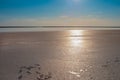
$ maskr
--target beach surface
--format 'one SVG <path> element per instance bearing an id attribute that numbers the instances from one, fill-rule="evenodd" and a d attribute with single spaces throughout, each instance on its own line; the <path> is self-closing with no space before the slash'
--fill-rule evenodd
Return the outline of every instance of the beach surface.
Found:
<path id="1" fill-rule="evenodd" d="M 0 33 L 0 80 L 37 80 L 36 76 L 33 72 L 32 75 L 27 75 L 21 74 L 24 76 L 20 79 L 18 78 L 19 76 L 19 68 L 22 66 L 31 66 L 37 64 L 39 64 L 41 68 L 41 73 L 47 74 L 46 73 L 50 72 L 52 77 L 48 80 L 120 80 L 120 30 L 67 30 L 63 31 L 50 31 L 30 32 L 14 32 L 6 33 L 8 32 Z"/>

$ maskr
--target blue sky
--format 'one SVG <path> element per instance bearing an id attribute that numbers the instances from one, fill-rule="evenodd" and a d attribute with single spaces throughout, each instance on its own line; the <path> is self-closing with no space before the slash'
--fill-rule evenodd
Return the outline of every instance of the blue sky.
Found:
<path id="1" fill-rule="evenodd" d="M 0 0 L 0 25 L 36 25 L 40 26 L 47 25 L 52 25 L 56 26 L 56 25 L 76 26 L 87 26 L 91 25 L 96 26 L 96 25 L 101 26 L 120 26 L 120 0 Z"/>

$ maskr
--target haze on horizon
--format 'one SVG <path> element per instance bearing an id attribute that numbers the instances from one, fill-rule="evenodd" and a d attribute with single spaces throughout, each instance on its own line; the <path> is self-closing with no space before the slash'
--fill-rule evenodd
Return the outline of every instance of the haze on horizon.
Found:
<path id="1" fill-rule="evenodd" d="M 120 26 L 120 0 L 1 0 L 0 3 L 0 26 Z"/>

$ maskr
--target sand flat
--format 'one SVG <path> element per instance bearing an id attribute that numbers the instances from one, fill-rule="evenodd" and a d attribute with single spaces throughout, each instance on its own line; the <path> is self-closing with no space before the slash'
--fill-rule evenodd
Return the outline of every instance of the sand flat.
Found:
<path id="1" fill-rule="evenodd" d="M 19 67 L 23 66 L 27 66 L 36 64 L 40 64 L 43 73 L 50 72 L 52 73 L 52 79 L 50 80 L 120 80 L 120 31 L 118 30 L 67 30 L 65 31 L 51 31 L 31 32 L 22 32 L 4 33 L 0 33 L 0 80 L 17 80 Z M 28 79 L 23 78 L 22 80 L 34 80 L 31 78 L 26 78 Z"/>

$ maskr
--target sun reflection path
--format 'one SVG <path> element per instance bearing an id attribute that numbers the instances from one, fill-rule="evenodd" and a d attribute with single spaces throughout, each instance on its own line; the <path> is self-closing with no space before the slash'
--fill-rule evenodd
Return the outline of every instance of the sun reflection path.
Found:
<path id="1" fill-rule="evenodd" d="M 75 47 L 79 47 L 77 46 L 82 47 L 83 41 L 83 35 L 82 37 L 84 30 L 70 30 L 70 40 L 69 38 L 71 46 Z"/>
<path id="2" fill-rule="evenodd" d="M 85 30 L 70 30 L 70 35 L 75 36 L 83 35 L 83 31 Z"/>

